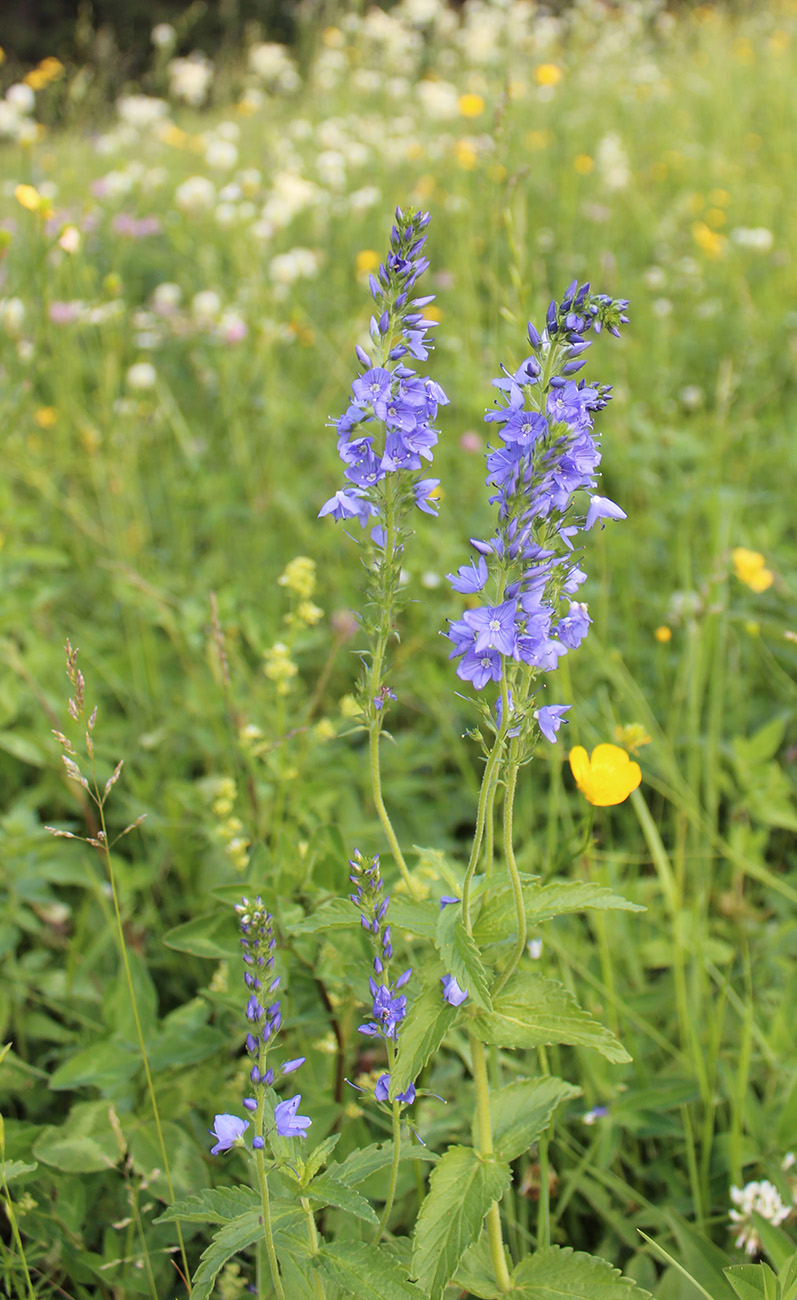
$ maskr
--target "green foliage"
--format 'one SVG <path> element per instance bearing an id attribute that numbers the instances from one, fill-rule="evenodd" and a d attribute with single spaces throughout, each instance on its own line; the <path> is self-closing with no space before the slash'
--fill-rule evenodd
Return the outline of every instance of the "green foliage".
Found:
<path id="1" fill-rule="evenodd" d="M 560 916 L 595 909 L 639 911 L 640 906 L 615 895 L 609 887 L 591 882 L 559 881 L 542 884 L 537 881 L 524 885 L 523 892 L 528 927 L 536 926 Z M 516 915 L 511 890 L 505 887 L 490 894 L 483 905 L 474 928 L 474 937 L 478 943 L 485 946 L 512 938 Z"/>
<path id="2" fill-rule="evenodd" d="M 439 1047 L 448 1032 L 461 1017 L 458 1009 L 453 1007 L 443 999 L 441 985 L 438 978 L 433 984 L 425 986 L 409 1007 L 399 1040 L 396 1064 L 391 1074 L 391 1091 L 393 1095 L 406 1090 L 409 1083 L 414 1082 L 423 1068 Z"/>
<path id="3" fill-rule="evenodd" d="M 342 1289 L 342 1294 L 356 1296 L 363 1300 L 419 1300 L 423 1293 L 407 1277 L 405 1272 L 385 1250 L 368 1245 L 362 1242 L 340 1241 L 325 1246 L 319 1253 L 320 1266 L 323 1272 Z"/>
<path id="4" fill-rule="evenodd" d="M 466 989 L 476 1005 L 487 1011 L 492 1009 L 488 974 L 483 965 L 477 945 L 465 929 L 459 907 L 455 905 L 448 905 L 440 911 L 435 942 L 447 973 L 453 974 L 461 988 Z"/>
<path id="5" fill-rule="evenodd" d="M 494 1000 L 492 1012 L 479 1012 L 473 1022 L 473 1031 L 482 1042 L 506 1048 L 526 1048 L 559 1043 L 594 1048 L 616 1065 L 632 1060 L 613 1034 L 579 1006 L 571 994 L 559 983 L 533 973 L 517 974 Z"/>
<path id="6" fill-rule="evenodd" d="M 444 1154 L 432 1173 L 429 1191 L 421 1207 L 415 1231 L 412 1270 L 419 1286 L 433 1300 L 439 1300 L 449 1280 L 454 1276 L 464 1253 L 478 1239 L 485 1216 L 490 1208 L 501 1196 L 511 1180 L 510 1166 L 499 1159 L 485 1160 L 471 1147 L 453 1146 Z"/>
<path id="7" fill-rule="evenodd" d="M 580 1095 L 580 1089 L 559 1079 L 550 1076 L 536 1079 L 519 1080 L 491 1092 L 492 1135 L 496 1155 L 500 1160 L 513 1161 L 526 1152 L 548 1127 L 555 1110 L 560 1104 Z"/>
<path id="8" fill-rule="evenodd" d="M 513 1273 L 513 1292 L 523 1300 L 555 1300 L 567 1297 L 573 1300 L 629 1300 L 632 1296 L 642 1300 L 648 1300 L 650 1294 L 625 1278 L 605 1260 L 565 1247 L 553 1246 L 540 1250 L 522 1260 Z"/>

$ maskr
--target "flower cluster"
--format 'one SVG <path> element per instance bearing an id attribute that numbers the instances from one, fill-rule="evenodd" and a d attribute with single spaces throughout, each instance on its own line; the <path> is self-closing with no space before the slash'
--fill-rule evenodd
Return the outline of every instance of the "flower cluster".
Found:
<path id="1" fill-rule="evenodd" d="M 785 1205 L 776 1187 L 767 1180 L 748 1182 L 743 1188 L 731 1187 L 731 1198 L 734 1208 L 729 1211 L 729 1218 L 734 1226 L 736 1246 L 753 1257 L 761 1251 L 761 1241 L 753 1220 L 753 1213 L 756 1213 L 776 1226 L 780 1225 L 791 1213 L 791 1207 Z"/>
<path id="2" fill-rule="evenodd" d="M 356 354 L 364 370 L 353 383 L 349 408 L 334 422 L 347 485 L 322 506 L 319 516 L 330 514 L 337 520 L 357 520 L 363 528 L 371 524 L 370 537 L 379 548 L 385 546 L 387 505 L 403 507 L 414 505 L 427 514 L 436 514 L 435 491 L 439 484 L 438 479 L 416 477 L 424 461 L 431 462 L 439 432 L 432 426 L 439 406 L 449 402 L 441 387 L 433 380 L 419 376 L 406 362 L 406 357 L 425 362 L 432 344 L 427 335 L 437 322 L 423 317 L 423 308 L 433 301 L 433 295 L 414 298 L 410 296 L 416 282 L 429 263 L 422 253 L 429 213 L 405 213 L 397 207 L 389 255 L 369 281 L 376 308 L 369 324 L 374 356 L 358 345 Z"/>
<path id="3" fill-rule="evenodd" d="M 492 583 L 493 602 L 466 611 L 461 619 L 450 622 L 451 658 L 458 658 L 457 675 L 481 690 L 489 681 L 502 682 L 508 663 L 510 684 L 519 678 L 526 690 L 538 673 L 554 670 L 560 657 L 583 641 L 591 622 L 586 605 L 573 598 L 586 577 L 575 556 L 573 538 L 579 530 L 590 530 L 598 520 L 626 518 L 621 507 L 594 492 L 601 453 L 593 428 L 594 414 L 608 404 L 610 388 L 572 379 L 585 363 L 584 352 L 592 345 L 583 336 L 589 331 L 618 333 L 627 302 L 590 293 L 590 287 L 572 282 L 560 303 L 551 302 L 542 334 L 529 324 L 528 335 L 532 350 L 518 368 L 493 381 L 500 394 L 500 407 L 487 413 L 486 420 L 497 426 L 502 445 L 487 452 L 487 484 L 497 489 L 489 501 L 499 507 L 496 534 L 488 540 L 471 539 L 477 557 L 448 578 L 456 592 L 473 596 Z M 542 734 L 553 741 L 567 706 L 544 706 L 533 715 Z M 587 512 L 576 504 L 579 492 L 587 493 Z"/>
<path id="4" fill-rule="evenodd" d="M 245 1040 L 246 1052 L 251 1064 L 249 1077 L 256 1095 L 243 1099 L 244 1110 L 257 1113 L 257 1132 L 252 1141 L 254 1150 L 262 1150 L 265 1144 L 262 1129 L 264 1090 L 274 1083 L 274 1069 L 267 1064 L 267 1056 L 282 1025 L 281 1004 L 277 996 L 281 976 L 274 976 L 274 953 L 276 942 L 273 931 L 273 919 L 259 895 L 252 904 L 246 897 L 235 907 L 240 919 L 242 957 L 245 968 L 244 979 L 248 994 L 245 1013 L 249 1028 Z M 305 1137 L 311 1118 L 297 1114 L 302 1095 L 298 1094 L 275 1105 L 274 1111 L 275 1129 L 280 1137 Z M 217 1115 L 211 1135 L 218 1140 L 210 1153 L 217 1154 L 243 1143 L 243 1134 L 249 1126 L 248 1121 L 229 1114 Z M 279 1069 L 283 1076 L 293 1073 L 304 1063 L 304 1056 L 286 1061 Z"/>
<path id="5" fill-rule="evenodd" d="M 374 953 L 373 960 L 374 975 L 369 977 L 369 985 L 372 1001 L 372 1020 L 359 1026 L 359 1032 L 366 1036 L 382 1038 L 389 1046 L 390 1054 L 394 1050 L 400 1025 L 406 1014 L 407 998 L 401 990 L 407 985 L 413 971 L 409 967 L 392 983 L 390 976 L 390 965 L 393 954 L 391 927 L 387 920 L 389 895 L 384 893 L 379 856 L 366 859 L 356 850 L 349 862 L 352 872 L 349 879 L 355 888 L 349 899 L 360 909 L 361 924 L 369 936 Z M 380 1077 L 375 1089 L 376 1099 L 384 1101 L 388 1099 L 390 1076 L 386 1073 Z M 398 1100 L 410 1103 L 415 1099 L 415 1088 L 411 1083 L 406 1091 L 398 1096 Z"/>

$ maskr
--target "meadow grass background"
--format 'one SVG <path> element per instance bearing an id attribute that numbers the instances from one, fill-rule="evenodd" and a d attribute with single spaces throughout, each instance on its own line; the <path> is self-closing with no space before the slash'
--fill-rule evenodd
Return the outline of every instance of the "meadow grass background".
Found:
<path id="1" fill-rule="evenodd" d="M 596 849 L 563 866 L 611 885 L 649 910 L 544 927 L 541 962 L 621 1035 L 635 1062 L 619 1068 L 573 1048 L 553 1053 L 553 1067 L 583 1088 L 551 1141 L 553 1239 L 602 1253 L 665 1299 L 700 1293 L 638 1237 L 641 1226 L 716 1296 L 726 1296 L 720 1265 L 739 1259 L 727 1221 L 730 1187 L 767 1177 L 790 1205 L 795 1189 L 783 1158 L 797 1145 L 795 765 L 795 356 L 797 352 L 795 6 L 783 3 L 732 17 L 709 5 L 672 15 L 638 6 L 578 6 L 555 20 L 527 9 L 468 5 L 461 19 L 406 6 L 380 21 L 346 12 L 303 35 L 301 76 L 258 77 L 241 61 L 217 70 L 208 107 L 150 99 L 170 92 L 161 59 L 145 84 L 151 104 L 81 108 L 93 74 L 66 68 L 20 118 L 51 123 L 0 143 L 0 334 L 4 447 L 0 494 L 0 964 L 0 1039 L 14 1045 L 0 1067 L 7 1158 L 39 1164 L 13 1186 L 37 1296 L 151 1293 L 141 1252 L 149 1254 L 159 1295 L 178 1294 L 166 1251 L 174 1237 L 150 1223 L 165 1193 L 119 960 L 101 854 L 43 829 L 96 833 L 76 785 L 65 780 L 50 728 L 67 729 L 63 641 L 79 645 L 102 777 L 126 759 L 108 814 L 116 830 L 147 813 L 117 852 L 119 896 L 179 1192 L 227 1179 L 204 1136 L 214 1113 L 237 1107 L 243 1069 L 232 901 L 263 882 L 281 894 L 288 919 L 345 889 L 346 855 L 384 849 L 347 703 L 357 673 L 359 561 L 343 530 L 315 517 L 340 478 L 330 417 L 343 410 L 369 316 L 371 252 L 383 257 L 394 204 L 429 208 L 429 278 L 441 324 L 428 371 L 449 394 L 434 471 L 443 480 L 440 520 L 420 517 L 405 560 L 409 603 L 394 658 L 393 744 L 385 752 L 385 789 L 402 844 L 442 850 L 455 865 L 467 851 L 480 769 L 441 630 L 461 607 L 442 577 L 467 559 L 467 539 L 490 527 L 482 457 L 491 377 L 525 357 L 525 327 L 574 276 L 631 301 L 631 327 L 592 348 L 587 378 L 615 384 L 603 418 L 603 492 L 623 505 L 629 519 L 587 539 L 591 636 L 550 681 L 549 700 L 573 703 L 569 728 L 523 772 L 516 810 L 520 868 L 548 876 L 576 841 L 584 810 L 565 763 L 568 747 L 614 739 L 617 726 L 643 728 L 641 791 L 596 819 Z M 372 1063 L 357 1054 L 363 959 L 320 938 L 293 944 L 290 1031 L 309 1060 L 302 1080 L 319 1138 L 344 1112 L 342 1150 L 372 1126 L 339 1083 Z M 277 577 L 296 554 L 316 560 L 320 622 L 287 626 L 288 596 Z M 518 1247 L 534 1242 L 540 1167 L 531 1153 L 509 1212 Z M 468 1105 L 423 1103 L 416 1117 L 430 1145 L 467 1131 Z M 733 547 L 762 551 L 775 581 L 757 593 L 734 575 Z M 434 1065 L 429 1087 L 456 1098 L 463 1064 L 454 1050 Z M 287 640 L 299 670 L 281 696 L 268 653 Z M 170 929 L 212 913 L 213 919 L 176 949 L 163 942 Z M 1 1257 L 9 1295 L 21 1276 L 12 1243 Z M 431 885 L 445 867 L 421 852 L 418 879 Z M 414 1215 L 411 1178 L 398 1208 L 397 1231 Z M 108 1121 L 109 1101 L 121 1119 L 128 1165 Z M 215 594 L 230 684 L 213 627 L 210 593 Z M 246 1276 L 230 1270 L 224 1282 L 234 1297 Z"/>

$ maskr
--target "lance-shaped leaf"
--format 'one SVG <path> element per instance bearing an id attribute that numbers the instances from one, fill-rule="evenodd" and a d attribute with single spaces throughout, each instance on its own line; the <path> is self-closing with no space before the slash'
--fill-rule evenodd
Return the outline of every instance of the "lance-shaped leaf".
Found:
<path id="1" fill-rule="evenodd" d="M 256 1208 L 242 1214 L 219 1229 L 210 1244 L 202 1254 L 199 1265 L 193 1277 L 192 1300 L 208 1300 L 213 1291 L 216 1276 L 225 1263 L 237 1253 L 262 1239 L 263 1227 L 260 1209 Z M 282 1245 L 295 1253 L 306 1253 L 306 1239 L 296 1230 L 303 1227 L 304 1217 L 292 1203 L 271 1200 L 272 1226 L 275 1244 L 278 1249 Z"/>
<path id="2" fill-rule="evenodd" d="M 580 1095 L 581 1089 L 552 1076 L 516 1081 L 491 1092 L 490 1105 L 494 1149 L 497 1157 L 509 1161 L 516 1159 L 527 1150 L 548 1127 L 555 1109 L 562 1102 Z"/>
<path id="3" fill-rule="evenodd" d="M 484 1160 L 471 1147 L 453 1146 L 443 1155 L 431 1176 L 430 1189 L 421 1207 L 415 1230 L 412 1270 L 420 1288 L 433 1300 L 439 1300 L 466 1250 L 478 1240 L 486 1213 L 502 1195 L 512 1178 L 509 1164 L 494 1159 Z"/>
<path id="4" fill-rule="evenodd" d="M 379 1247 L 356 1241 L 337 1241 L 323 1247 L 320 1251 L 318 1257 L 322 1271 L 340 1288 L 342 1295 L 355 1297 L 359 1300 L 423 1300 L 422 1292 L 410 1281 L 399 1263 Z"/>
<path id="5" fill-rule="evenodd" d="M 393 1158 L 393 1143 L 384 1144 L 372 1144 L 354 1151 L 342 1163 L 331 1165 L 329 1171 L 335 1178 L 351 1187 L 357 1186 L 364 1182 L 374 1174 L 389 1167 Z M 417 1144 L 407 1142 L 402 1144 L 399 1156 L 399 1160 L 414 1159 L 435 1163 L 439 1160 L 437 1154 Z"/>
<path id="6" fill-rule="evenodd" d="M 624 1278 L 607 1260 L 581 1252 L 575 1252 L 569 1247 L 550 1246 L 539 1250 L 523 1259 L 514 1271 L 511 1295 L 519 1300 L 650 1300 L 650 1293 L 639 1287 L 632 1280 Z"/>
<path id="7" fill-rule="evenodd" d="M 250 1187 L 240 1186 L 228 1188 L 204 1189 L 170 1205 L 154 1222 L 159 1223 L 174 1221 L 217 1223 L 221 1224 L 233 1221 L 248 1211 L 260 1206 L 260 1195 Z"/>
<path id="8" fill-rule="evenodd" d="M 493 1012 L 480 1011 L 469 1027 L 482 1042 L 508 1048 L 525 1048 L 558 1043 L 594 1048 L 613 1063 L 628 1063 L 631 1058 L 614 1034 L 581 1008 L 569 992 L 558 982 L 533 973 L 522 973 L 514 976 L 493 1002 Z"/>
<path id="9" fill-rule="evenodd" d="M 546 884 L 534 882 L 523 885 L 523 895 L 528 927 L 539 925 L 558 916 L 588 910 L 619 910 L 640 911 L 645 909 L 613 893 L 609 887 L 591 882 L 553 881 Z M 517 932 L 516 911 L 512 891 L 508 886 L 489 897 L 483 906 L 473 930 L 474 940 L 481 947 L 513 938 Z"/>
<path id="10" fill-rule="evenodd" d="M 482 963 L 478 948 L 463 924 L 460 904 L 450 904 L 440 911 L 435 942 L 447 972 L 452 974 L 461 988 L 468 991 L 474 1003 L 486 1010 L 490 1010 L 492 1005 L 490 996 L 488 975 Z"/>
<path id="11" fill-rule="evenodd" d="M 396 1064 L 391 1074 L 391 1091 L 393 1096 L 406 1090 L 409 1084 L 415 1081 L 420 1071 L 434 1052 L 438 1049 L 448 1031 L 459 1017 L 459 1011 L 444 1000 L 442 986 L 438 981 L 424 989 L 419 996 L 410 1006 L 405 1019 L 401 1024 Z"/>
<path id="12" fill-rule="evenodd" d="M 376 1214 L 368 1201 L 345 1182 L 335 1177 L 331 1171 L 327 1171 L 314 1179 L 306 1190 L 306 1194 L 314 1202 L 314 1207 L 333 1206 L 374 1225 L 378 1223 Z"/>
<path id="13" fill-rule="evenodd" d="M 294 935 L 302 935 L 320 933 L 327 930 L 352 927 L 359 922 L 359 911 L 349 899 L 333 898 L 322 903 L 313 913 L 288 926 L 289 932 Z"/>

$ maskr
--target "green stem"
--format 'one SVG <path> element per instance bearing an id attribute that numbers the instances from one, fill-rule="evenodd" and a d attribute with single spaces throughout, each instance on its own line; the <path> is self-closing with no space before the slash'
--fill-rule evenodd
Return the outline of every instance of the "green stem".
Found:
<path id="1" fill-rule="evenodd" d="M 540 1136 L 538 1143 L 538 1151 L 540 1175 L 540 1182 L 537 1219 L 537 1250 L 550 1245 L 550 1193 L 549 1154 L 549 1135 L 547 1131 Z M 546 1075 L 550 1074 L 547 1055 L 545 1048 L 541 1046 L 538 1050 L 541 1074 Z"/>
<path id="2" fill-rule="evenodd" d="M 271 1222 L 270 1203 L 263 1147 L 253 1152 L 257 1172 L 260 1194 L 264 1237 L 274 1289 L 279 1300 L 286 1300 L 285 1292 L 282 1284 L 274 1242 Z M 265 1094 L 261 1090 L 256 1121 L 256 1133 L 262 1136 Z"/>
<path id="3" fill-rule="evenodd" d="M 502 726 L 487 759 L 482 780 L 471 852 L 463 884 L 462 915 L 463 923 L 469 935 L 473 932 L 470 912 L 470 896 L 472 880 L 478 863 L 483 839 L 488 805 L 491 809 L 490 795 L 494 788 L 494 775 L 500 761 L 507 722 L 507 712 L 505 709 L 502 721 Z"/>
<path id="4" fill-rule="evenodd" d="M 392 1104 L 392 1128 L 393 1156 L 387 1197 L 382 1216 L 373 1242 L 374 1246 L 379 1242 L 387 1226 L 394 1203 L 399 1169 L 401 1136 L 400 1129 L 400 1103 L 395 1099 Z M 388 1052 L 390 1073 L 393 1074 L 395 1063 L 395 1050 L 392 1043 L 388 1042 Z"/>
<path id="5" fill-rule="evenodd" d="M 305 1213 L 308 1231 L 308 1236 L 310 1247 L 310 1253 L 312 1257 L 317 1256 L 319 1251 L 318 1238 L 315 1222 L 308 1197 L 300 1197 L 300 1203 Z M 326 1292 L 321 1274 L 318 1269 L 313 1269 L 315 1290 L 318 1300 L 326 1300 Z"/>
<path id="6" fill-rule="evenodd" d="M 469 1037 L 471 1049 L 476 1105 L 478 1140 L 478 1151 L 483 1160 L 490 1160 L 494 1157 L 490 1112 L 490 1099 L 486 1059 L 483 1044 L 471 1033 Z M 513 1287 L 507 1264 L 502 1232 L 499 1203 L 495 1202 L 491 1207 L 486 1218 L 489 1249 L 495 1275 L 501 1292 L 509 1292 Z"/>
<path id="7" fill-rule="evenodd" d="M 12 1233 L 24 1274 L 27 1286 L 29 1300 L 37 1300 L 33 1289 L 26 1258 L 12 1201 L 5 1178 L 2 1183 L 7 1215 L 11 1226 Z"/>
<path id="8" fill-rule="evenodd" d="M 527 924 L 521 879 L 515 859 L 513 844 L 513 815 L 518 767 L 518 763 L 510 761 L 506 776 L 506 791 L 504 807 L 503 845 L 505 858 L 510 877 L 515 908 L 518 932 L 514 948 L 508 962 L 491 995 L 496 996 L 504 987 L 516 969 L 525 949 L 527 937 Z"/>

